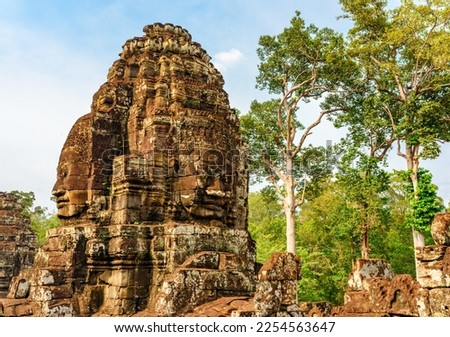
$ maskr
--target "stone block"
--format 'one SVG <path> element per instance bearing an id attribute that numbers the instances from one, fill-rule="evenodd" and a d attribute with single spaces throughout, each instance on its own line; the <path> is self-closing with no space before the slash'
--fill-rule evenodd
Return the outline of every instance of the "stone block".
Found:
<path id="1" fill-rule="evenodd" d="M 287 305 L 285 306 L 295 305 L 298 303 L 297 294 L 297 285 L 298 281 L 293 281 L 287 280 L 289 281 L 282 281 L 281 284 L 281 294 L 282 292 L 281 301 L 281 305 Z"/>
<path id="2" fill-rule="evenodd" d="M 441 214 L 436 214 L 433 220 L 431 228 L 431 233 L 434 240 L 438 245 L 443 245 L 450 246 L 450 213 L 439 213 Z"/>
<path id="3" fill-rule="evenodd" d="M 201 252 L 194 255 L 190 257 L 182 264 L 182 268 L 190 268 L 211 269 L 218 269 L 219 267 L 219 255 L 223 255 L 216 252 L 212 252 L 206 251 L 208 252 Z"/>
<path id="4" fill-rule="evenodd" d="M 424 293 L 420 293 L 420 285 L 416 280 L 409 275 L 396 275 L 392 280 L 388 289 L 388 313 L 392 315 L 401 316 L 410 316 L 415 317 L 419 316 L 418 307 L 418 300 Z"/>
<path id="5" fill-rule="evenodd" d="M 373 304 L 372 300 L 368 292 L 364 291 L 347 291 L 344 296 L 344 300 L 345 312 L 350 313 L 372 313 Z"/>
<path id="6" fill-rule="evenodd" d="M 127 208 L 127 195 L 125 194 L 115 194 L 112 199 L 111 208 L 116 211 L 121 210 L 123 210 Z"/>
<path id="7" fill-rule="evenodd" d="M 151 261 L 154 266 L 165 266 L 167 261 L 167 252 L 165 251 L 155 251 L 151 256 Z"/>
<path id="8" fill-rule="evenodd" d="M 17 277 L 11 284 L 10 291 L 12 294 L 12 298 L 19 299 L 27 298 L 29 294 L 30 288 L 30 284 L 28 280 L 21 278 Z"/>
<path id="9" fill-rule="evenodd" d="M 38 308 L 36 303 L 31 303 L 25 299 L 15 299 L 13 300 L 9 299 L 7 300 L 2 300 L 0 303 L 0 317 L 4 316 L 9 317 L 17 317 L 30 316 L 34 314 L 38 314 L 39 312 Z"/>
<path id="10" fill-rule="evenodd" d="M 420 317 L 430 317 L 431 315 L 431 311 L 429 297 L 429 291 L 428 289 L 420 288 L 417 297 L 417 311 Z"/>
<path id="11" fill-rule="evenodd" d="M 152 251 L 164 251 L 165 249 L 165 240 L 163 236 L 155 236 L 155 237 L 151 239 L 151 241 L 150 246 Z"/>
<path id="12" fill-rule="evenodd" d="M 235 292 L 247 292 L 252 290 L 252 286 L 251 282 L 243 273 L 233 270 L 225 270 L 221 271 L 213 271 L 209 272 L 204 279 L 202 288 L 207 290 L 211 290 L 222 291 L 222 290 Z"/>
<path id="13" fill-rule="evenodd" d="M 43 312 L 44 316 L 49 317 L 72 317 L 74 313 L 73 310 L 73 306 L 71 302 L 71 300 L 66 299 L 63 299 L 59 300 L 54 300 L 46 301 L 44 304 Z"/>
<path id="14" fill-rule="evenodd" d="M 112 218 L 112 223 L 117 224 L 139 224 L 141 220 L 140 215 L 140 210 L 138 209 L 122 209 L 113 212 L 112 215 L 111 220 Z"/>
<path id="15" fill-rule="evenodd" d="M 50 287 L 52 299 L 68 299 L 72 298 L 73 294 L 72 286 L 70 284 L 66 284 L 64 285 L 56 286 L 52 286 Z"/>
<path id="16" fill-rule="evenodd" d="M 105 291 L 107 300 L 108 299 L 118 299 L 119 297 L 119 292 L 121 288 L 122 287 L 116 286 L 114 286 L 110 285 L 106 287 L 106 291 Z"/>
<path id="17" fill-rule="evenodd" d="M 175 181 L 174 188 L 175 191 L 180 191 L 187 192 L 187 195 L 188 194 L 196 189 L 199 182 L 197 176 L 193 175 L 188 175 L 186 176 L 180 177 Z"/>
<path id="18" fill-rule="evenodd" d="M 19 198 L 14 194 L 10 193 L 0 192 L 0 294 L 4 294 L 8 293 L 9 286 L 12 279 L 15 276 L 23 269 L 32 266 L 37 248 L 37 237 L 30 227 L 30 219 L 22 214 L 23 208 L 19 201 Z"/>
<path id="19" fill-rule="evenodd" d="M 444 269 L 443 260 L 437 260 L 433 261 L 418 261 L 417 268 L 418 281 L 421 286 L 425 288 L 431 288 L 446 287 L 450 286 L 450 275 L 446 275 L 443 271 Z"/>
<path id="20" fill-rule="evenodd" d="M 221 269 L 241 269 L 244 265 L 242 259 L 239 255 L 235 254 L 220 253 L 220 262 L 218 268 Z"/>
<path id="21" fill-rule="evenodd" d="M 431 289 L 429 292 L 429 301 L 431 316 L 436 317 L 450 317 L 450 288 L 438 288 L 436 289 Z"/>
<path id="22" fill-rule="evenodd" d="M 86 286 L 81 294 L 77 294 L 77 299 L 79 310 L 79 316 L 90 316 L 95 313 L 98 312 L 100 308 L 103 304 L 105 300 L 105 287 L 96 285 L 97 286 Z"/>
<path id="23" fill-rule="evenodd" d="M 109 278 L 108 279 L 107 283 L 114 286 L 125 287 L 133 283 L 134 279 L 133 277 L 134 275 L 134 270 L 121 269 L 117 270 L 112 270 Z"/>
<path id="24" fill-rule="evenodd" d="M 443 272 L 446 277 L 450 277 L 450 247 L 448 247 L 442 260 L 443 267 Z"/>
<path id="25" fill-rule="evenodd" d="M 273 253 L 270 258 L 269 261 L 264 264 L 260 270 L 257 278 L 261 281 L 282 281 L 287 280 L 296 281 L 300 279 L 301 263 L 299 258 L 293 254 L 287 253 Z"/>
<path id="26" fill-rule="evenodd" d="M 13 316 L 20 317 L 31 316 L 36 313 L 37 313 L 36 306 L 38 306 L 34 303 L 25 303 L 21 305 L 17 305 L 15 308 L 15 315 Z"/>
<path id="27" fill-rule="evenodd" d="M 354 291 L 364 290 L 366 288 L 364 283 L 366 279 L 380 278 L 393 279 L 393 274 L 392 270 L 390 266 L 386 261 L 379 259 L 358 259 L 353 265 L 352 272 L 348 281 L 349 290 Z"/>
<path id="28" fill-rule="evenodd" d="M 41 255 L 41 250 L 36 256 L 36 260 L 39 261 L 39 265 L 45 268 L 49 267 L 57 269 L 70 270 L 74 266 L 73 253 L 70 251 L 59 252 L 57 251 L 48 251 L 45 255 Z"/>
<path id="29" fill-rule="evenodd" d="M 262 280 L 257 283 L 256 291 L 254 296 L 255 310 L 260 311 L 262 316 L 270 316 L 274 313 L 279 311 L 281 306 L 281 300 L 282 296 L 281 283 L 280 281 L 274 281 Z"/>
<path id="30" fill-rule="evenodd" d="M 38 277 L 37 284 L 40 285 L 53 285 L 55 282 L 54 276 L 50 272 L 49 270 L 40 270 L 38 273 Z"/>
<path id="31" fill-rule="evenodd" d="M 448 247 L 443 245 L 430 245 L 432 246 L 428 246 L 420 247 L 416 248 L 416 256 L 419 261 L 431 261 L 442 260 Z"/>
<path id="32" fill-rule="evenodd" d="M 66 279 L 66 274 L 63 270 L 55 269 L 42 269 L 37 272 L 37 278 L 36 283 L 39 285 L 60 285 L 65 283 Z"/>
<path id="33" fill-rule="evenodd" d="M 138 286 L 136 286 L 120 287 L 118 293 L 118 298 L 125 299 L 147 298 L 149 295 L 149 287 L 141 284 L 146 284 L 137 282 Z"/>
<path id="34" fill-rule="evenodd" d="M 108 249 L 108 240 L 105 238 L 101 237 L 97 239 L 93 239 L 89 240 L 86 244 L 85 251 L 86 256 L 91 258 L 98 259 L 102 259 L 106 258 L 109 254 Z"/>
<path id="35" fill-rule="evenodd" d="M 110 256 L 118 255 L 119 256 L 132 256 L 134 257 L 137 253 L 137 240 L 135 239 L 131 239 L 124 237 L 117 237 L 111 239 L 108 244 L 108 251 Z"/>

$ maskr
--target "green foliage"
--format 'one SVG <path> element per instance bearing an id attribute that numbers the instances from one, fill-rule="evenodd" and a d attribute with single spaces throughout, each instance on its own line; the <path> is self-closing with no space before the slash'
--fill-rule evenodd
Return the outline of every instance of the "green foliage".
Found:
<path id="1" fill-rule="evenodd" d="M 290 26 L 277 36 L 261 36 L 259 42 L 260 47 L 256 51 L 262 63 L 258 66 L 257 88 L 266 89 L 271 93 L 285 95 L 288 87 L 295 88 L 294 92 L 288 98 L 299 95 L 305 98 L 320 98 L 326 89 L 337 88 L 348 78 L 342 74 L 351 75 L 354 65 L 346 56 L 344 40 L 341 35 L 328 28 L 320 29 L 312 24 L 307 26 L 301 17 L 300 12 L 296 12 L 290 23 Z M 315 76 L 315 82 L 313 87 L 308 80 L 311 75 Z"/>
<path id="2" fill-rule="evenodd" d="M 304 301 L 328 301 L 335 304 L 342 304 L 344 294 L 347 289 L 347 281 L 351 271 L 352 261 L 360 257 L 361 235 L 361 209 L 355 206 L 357 195 L 358 186 L 345 186 L 344 177 L 342 181 L 323 180 L 318 195 L 303 205 L 299 218 L 297 233 L 298 246 L 297 253 L 302 259 L 302 279 L 299 283 L 299 300 Z M 400 180 L 396 176 L 392 176 L 391 184 L 380 189 L 378 195 L 372 197 L 380 208 L 372 210 L 378 215 L 377 221 L 371 228 L 369 235 L 371 246 L 371 257 L 382 258 L 390 263 L 395 273 L 415 275 L 415 267 L 411 231 L 406 230 L 405 222 L 408 206 L 408 201 Z M 249 231 L 256 242 L 257 252 L 257 260 L 262 263 L 266 261 L 272 252 L 283 250 L 285 246 L 284 235 L 284 218 L 281 208 L 272 189 L 267 188 L 259 192 L 251 193 L 249 197 Z"/>
<path id="3" fill-rule="evenodd" d="M 450 141 L 450 111 L 448 107 L 450 92 L 450 52 L 448 46 L 450 42 L 450 11 L 448 1 L 436 0 L 429 0 L 425 3 L 408 0 L 404 0 L 399 7 L 390 10 L 386 8 L 387 1 L 361 0 L 340 0 L 347 18 L 351 19 L 354 24 L 348 35 L 350 43 L 349 53 L 359 66 L 360 82 L 364 84 L 355 92 L 364 92 L 363 102 L 369 101 L 371 106 L 380 112 L 369 119 L 370 123 L 385 125 L 392 133 L 392 138 L 403 142 L 406 146 L 404 155 L 407 160 L 413 161 L 422 158 L 436 158 L 440 151 L 440 141 Z M 346 104 L 354 109 L 355 97 L 351 95 L 346 98 Z"/>
<path id="4" fill-rule="evenodd" d="M 444 206 L 441 199 L 438 198 L 437 193 L 437 186 L 432 183 L 432 175 L 428 170 L 421 168 L 418 173 L 418 193 L 415 195 L 411 180 L 411 173 L 408 171 L 398 171 L 397 173 L 403 180 L 406 193 L 410 206 L 406 213 L 405 224 L 409 227 L 421 232 L 429 232 L 431 224 L 435 214 L 444 210 Z"/>
<path id="5" fill-rule="evenodd" d="M 23 214 L 30 218 L 31 224 L 31 229 L 37 234 L 38 238 L 38 244 L 41 245 L 45 244 L 46 240 L 46 231 L 52 228 L 59 226 L 60 222 L 56 214 L 52 214 L 48 213 L 47 208 L 39 206 L 34 206 L 35 196 L 33 192 L 13 191 L 10 193 L 12 193 L 19 197 L 19 202 L 24 206 Z"/>
<path id="6" fill-rule="evenodd" d="M 419 168 L 419 159 L 437 158 L 441 144 L 450 140 L 450 16 L 449 0 L 429 0 L 422 2 L 403 0 L 398 8 L 388 9 L 385 0 L 340 0 L 346 17 L 354 22 L 347 39 L 329 29 L 307 26 L 297 11 L 288 28 L 276 36 L 261 36 L 257 52 L 260 59 L 257 87 L 279 97 L 263 103 L 254 101 L 248 114 L 241 116 L 242 132 L 250 148 L 252 179 L 261 183 L 266 178 L 273 186 L 249 197 L 249 228 L 257 243 L 258 260 L 264 262 L 273 251 L 284 249 L 283 206 L 285 211 L 292 202 L 284 197 L 294 190 L 302 212 L 297 211 L 296 251 L 302 258 L 303 278 L 299 285 L 299 299 L 307 301 L 327 300 L 335 304 L 342 303 L 353 259 L 359 258 L 364 239 L 370 241 L 370 257 L 387 259 L 395 273 L 415 274 L 413 240 L 410 227 L 424 232 L 430 239 L 429 226 L 435 213 L 442 210 L 443 206 L 436 193 L 437 187 L 431 183 L 431 173 Z M 337 174 L 332 178 L 331 165 L 325 149 L 305 146 L 305 140 L 323 117 L 332 119 L 336 127 L 346 127 L 349 136 L 339 145 L 344 154 Z M 387 163 L 387 155 L 393 146 L 398 144 L 397 151 L 411 169 L 401 177 L 388 174 L 383 168 Z M 302 117 L 303 107 L 313 100 L 320 100 L 320 111 L 315 122 L 307 126 Z"/>
<path id="7" fill-rule="evenodd" d="M 357 225 L 357 220 L 354 212 L 346 206 L 344 194 L 338 192 L 338 186 L 329 180 L 322 189 L 321 195 L 304 205 L 300 217 L 298 233 L 298 239 L 302 244 L 298 254 L 303 258 L 302 271 L 303 277 L 299 285 L 299 299 L 306 301 L 326 300 L 336 304 L 342 302 L 347 279 L 351 269 L 351 261 L 358 257 L 360 237 L 355 229 Z"/>
<path id="8" fill-rule="evenodd" d="M 296 212 L 306 199 L 306 189 L 314 185 L 312 177 L 326 175 L 330 170 L 329 165 L 324 161 L 324 165 L 305 165 L 305 159 L 319 163 L 320 154 L 327 152 L 307 147 L 306 140 L 311 134 L 312 129 L 319 125 L 323 117 L 337 110 L 331 103 L 321 106 L 312 123 L 308 125 L 303 125 L 300 115 L 306 111 L 301 111 L 301 105 L 320 98 L 326 101 L 329 94 L 336 96 L 347 79 L 352 78 L 355 67 L 346 55 L 344 39 L 341 35 L 328 28 L 320 29 L 313 25 L 306 25 L 299 12 L 296 12 L 288 27 L 276 36 L 261 36 L 257 53 L 261 61 L 258 67 L 259 73 L 256 79 L 257 87 L 279 97 L 262 103 L 253 101 L 248 115 L 241 116 L 241 131 L 250 148 L 251 168 L 252 176 L 259 180 L 266 179 L 273 187 L 285 213 L 286 219 L 286 227 L 287 251 L 295 252 L 295 220 Z"/>
<path id="9" fill-rule="evenodd" d="M 261 182 L 267 176 L 272 174 L 269 167 L 265 164 L 263 158 L 267 158 L 278 167 L 283 165 L 283 159 L 280 154 L 279 149 L 283 148 L 284 144 L 281 127 L 277 121 L 277 112 L 279 101 L 275 99 L 261 103 L 256 101 L 252 101 L 249 113 L 241 116 L 240 121 L 241 132 L 246 142 L 250 147 L 250 169 L 252 182 Z"/>
<path id="10" fill-rule="evenodd" d="M 369 242 L 369 233 L 376 228 L 381 228 L 386 222 L 388 215 L 386 207 L 387 201 L 384 192 L 388 189 L 389 183 L 389 177 L 386 171 L 380 168 L 378 159 L 366 155 L 360 152 L 357 152 L 352 154 L 356 157 L 356 162 L 344 162 L 352 157 L 344 156 L 344 161 L 341 162 L 341 170 L 337 175 L 337 184 L 344 195 L 347 202 L 347 206 L 354 214 L 356 225 L 356 232 L 360 233 L 361 237 L 361 258 L 369 258 L 371 242 Z"/>
<path id="11" fill-rule="evenodd" d="M 248 228 L 252 237 L 256 242 L 257 261 L 263 263 L 267 261 L 273 252 L 282 251 L 286 251 L 285 230 L 285 221 L 284 214 L 281 207 L 277 201 L 276 197 L 273 193 L 273 190 L 267 189 L 259 192 L 250 193 L 248 199 L 249 209 L 248 222 L 249 226 Z"/>

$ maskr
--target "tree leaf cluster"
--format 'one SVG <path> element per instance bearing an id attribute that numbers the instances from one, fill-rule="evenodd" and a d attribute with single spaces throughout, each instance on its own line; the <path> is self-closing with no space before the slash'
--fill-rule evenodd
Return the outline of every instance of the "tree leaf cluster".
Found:
<path id="1" fill-rule="evenodd" d="M 404 185 L 404 189 L 406 192 L 406 196 L 409 202 L 409 206 L 406 212 L 405 224 L 409 227 L 422 232 L 429 232 L 430 230 L 432 221 L 436 213 L 442 212 L 445 208 L 442 200 L 437 195 L 437 186 L 432 183 L 432 175 L 427 169 L 419 168 L 419 188 L 416 196 L 414 192 L 410 177 L 410 173 L 407 171 L 397 171 L 397 173 L 402 180 Z"/>

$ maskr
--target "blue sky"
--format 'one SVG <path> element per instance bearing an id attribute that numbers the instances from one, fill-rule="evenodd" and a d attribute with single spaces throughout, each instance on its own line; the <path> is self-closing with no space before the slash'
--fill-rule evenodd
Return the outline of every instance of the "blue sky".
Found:
<path id="1" fill-rule="evenodd" d="M 0 126 L 0 190 L 7 191 L 15 189 L 35 192 L 38 204 L 54 209 L 53 203 L 49 200 L 54 182 L 59 154 L 70 128 L 78 117 L 89 112 L 92 96 L 98 88 L 106 79 L 107 70 L 117 58 L 123 44 L 129 38 L 143 35 L 142 28 L 147 24 L 158 22 L 179 24 L 190 32 L 194 40 L 200 43 L 213 59 L 214 63 L 224 76 L 231 105 L 245 113 L 253 99 L 264 99 L 265 95 L 255 89 L 258 59 L 255 53 L 260 35 L 275 35 L 288 25 L 296 10 L 300 10 L 307 23 L 313 23 L 318 26 L 326 26 L 345 32 L 349 27 L 349 22 L 335 19 L 340 13 L 339 0 L 167 0 L 120 0 L 112 1 L 64 0 L 0 0 L 0 87 L 1 91 Z M 444 162 L 442 158 L 431 166 L 444 198 L 450 199 L 450 174 L 442 169 Z M 327 139 L 337 141 L 342 133 L 324 124 L 314 140 L 317 145 L 325 145 Z"/>

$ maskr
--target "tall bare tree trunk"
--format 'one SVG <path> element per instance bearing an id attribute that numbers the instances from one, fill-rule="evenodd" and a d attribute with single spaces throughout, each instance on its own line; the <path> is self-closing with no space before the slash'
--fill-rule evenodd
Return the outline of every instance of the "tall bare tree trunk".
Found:
<path id="1" fill-rule="evenodd" d="M 369 259 L 369 224 L 366 222 L 365 222 L 362 227 L 361 242 L 361 255 L 362 259 Z"/>
<path id="2" fill-rule="evenodd" d="M 295 188 L 295 184 L 293 172 L 293 159 L 288 151 L 288 157 L 286 161 L 287 169 L 286 190 L 286 196 L 284 204 L 284 209 L 286 217 L 286 242 L 287 252 L 294 254 L 296 254 L 296 246 L 295 213 L 296 205 Z"/>
<path id="3" fill-rule="evenodd" d="M 292 207 L 288 207 L 288 209 L 285 209 L 286 217 L 286 230 L 287 248 L 287 252 L 291 253 L 296 254 L 296 250 L 295 229 L 295 210 L 292 209 Z"/>
<path id="4" fill-rule="evenodd" d="M 410 176 L 413 188 L 413 194 L 415 199 L 418 200 L 419 186 L 418 176 L 419 164 L 419 145 L 414 145 L 410 146 L 406 146 L 407 167 L 410 172 Z M 412 231 L 414 248 L 414 252 L 416 271 L 416 280 L 418 277 L 418 273 L 417 269 L 418 265 L 417 254 L 416 249 L 425 246 L 425 238 L 423 233 L 417 230 L 413 226 Z"/>

